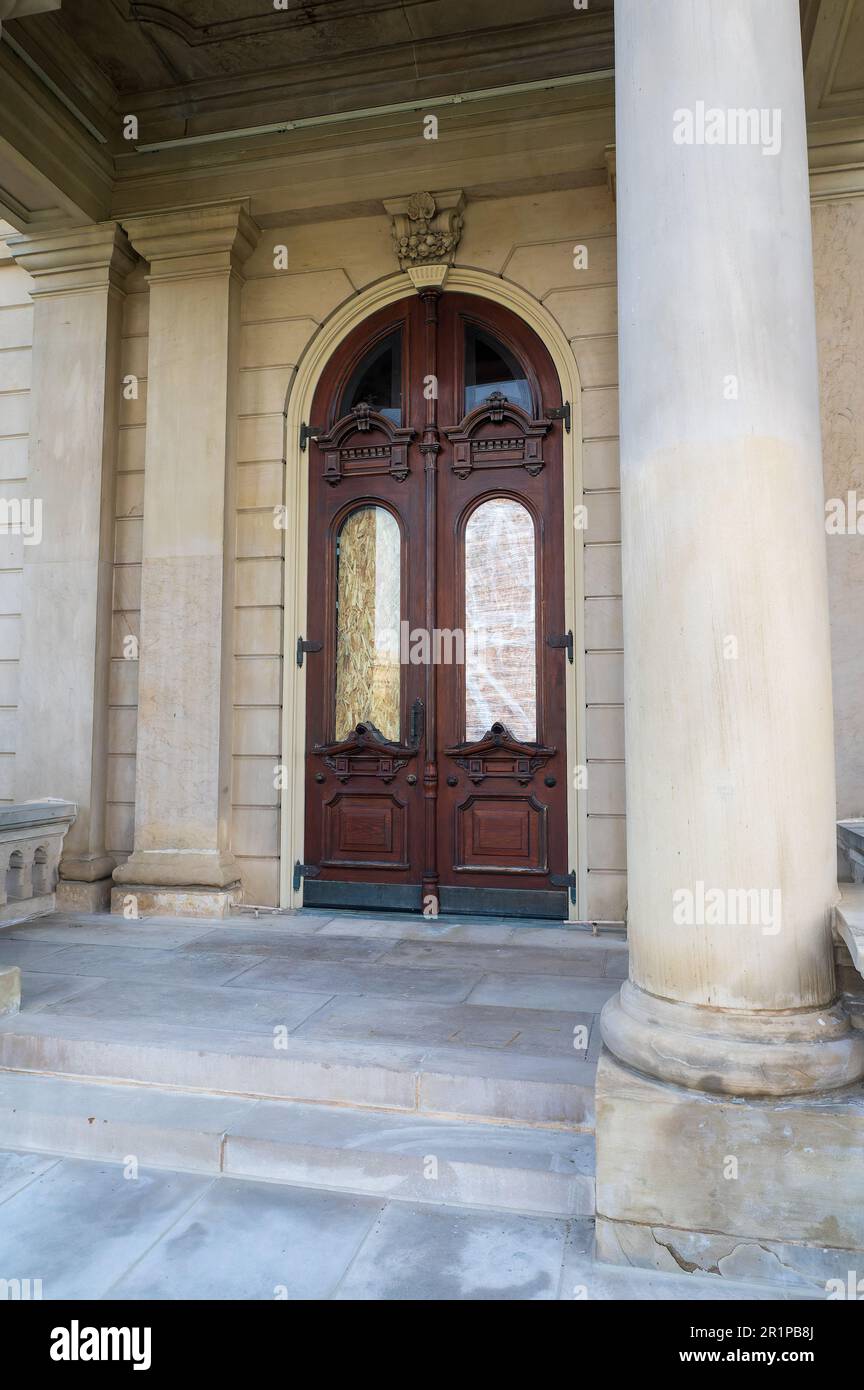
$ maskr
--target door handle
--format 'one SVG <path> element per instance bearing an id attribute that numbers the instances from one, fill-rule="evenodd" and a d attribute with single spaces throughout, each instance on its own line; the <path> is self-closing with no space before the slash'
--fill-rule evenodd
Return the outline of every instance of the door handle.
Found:
<path id="1" fill-rule="evenodd" d="M 413 747 L 418 748 L 423 736 L 425 725 L 425 712 L 423 702 L 418 698 L 414 702 L 411 708 L 409 727 L 409 742 Z"/>

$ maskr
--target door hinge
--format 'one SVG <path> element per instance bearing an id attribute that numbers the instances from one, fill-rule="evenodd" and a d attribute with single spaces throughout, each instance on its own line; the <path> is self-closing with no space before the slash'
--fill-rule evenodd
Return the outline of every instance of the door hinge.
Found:
<path id="1" fill-rule="evenodd" d="M 296 655 L 296 661 L 298 668 L 302 668 L 304 653 L 309 653 L 320 652 L 323 648 L 322 642 L 307 641 L 301 636 L 297 638 Z"/>
<path id="2" fill-rule="evenodd" d="M 310 425 L 304 422 L 300 425 L 299 443 L 301 451 L 305 451 L 309 440 L 317 437 L 324 432 L 322 427 Z"/>
<path id="3" fill-rule="evenodd" d="M 302 863 L 298 860 L 295 862 L 293 874 L 293 888 L 294 892 L 298 892 L 300 888 L 302 879 L 307 878 L 315 878 L 319 876 L 320 868 L 314 865 Z"/>
<path id="4" fill-rule="evenodd" d="M 566 433 L 571 433 L 572 424 L 571 405 L 569 401 L 565 401 L 561 406 L 546 409 L 547 418 L 552 419 L 564 419 Z"/>
<path id="5" fill-rule="evenodd" d="M 550 874 L 550 883 L 555 887 L 568 889 L 571 904 L 576 905 L 577 901 L 577 877 L 575 871 L 571 871 L 568 875 L 562 875 Z"/>
<path id="6" fill-rule="evenodd" d="M 572 630 L 568 630 L 566 634 L 555 636 L 548 636 L 547 643 L 550 647 L 566 649 L 569 663 L 573 665 L 574 659 L 574 640 Z"/>

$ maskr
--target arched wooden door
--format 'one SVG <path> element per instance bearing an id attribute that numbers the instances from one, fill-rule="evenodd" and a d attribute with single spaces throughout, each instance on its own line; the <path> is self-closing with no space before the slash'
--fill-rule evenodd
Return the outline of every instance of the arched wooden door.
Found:
<path id="1" fill-rule="evenodd" d="M 317 388 L 307 442 L 310 474 L 308 626 L 296 658 L 307 663 L 306 797 L 304 899 L 310 905 L 454 911 L 564 918 L 567 899 L 567 757 L 565 743 L 565 675 L 573 638 L 564 632 L 562 431 L 569 422 L 550 355 L 535 334 L 510 312 L 477 297 L 428 290 L 370 316 L 336 351 Z"/>

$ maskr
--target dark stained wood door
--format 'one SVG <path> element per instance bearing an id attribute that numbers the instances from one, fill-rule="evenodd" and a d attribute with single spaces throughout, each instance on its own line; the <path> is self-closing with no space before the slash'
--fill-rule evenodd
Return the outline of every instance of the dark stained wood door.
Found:
<path id="1" fill-rule="evenodd" d="M 349 337 L 326 367 L 313 402 L 310 443 L 309 575 L 307 677 L 305 900 L 308 904 L 565 917 L 567 872 L 567 761 L 565 739 L 564 539 L 561 394 L 553 363 L 536 334 L 509 312 L 482 299 L 431 290 L 379 311 Z"/>

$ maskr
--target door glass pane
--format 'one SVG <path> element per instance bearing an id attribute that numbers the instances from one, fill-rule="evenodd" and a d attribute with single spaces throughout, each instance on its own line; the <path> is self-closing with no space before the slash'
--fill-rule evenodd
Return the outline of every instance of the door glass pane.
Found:
<path id="1" fill-rule="evenodd" d="M 400 427 L 402 423 L 402 389 L 401 378 L 402 356 L 402 331 L 397 329 L 374 346 L 361 361 L 351 377 L 343 397 L 339 413 L 340 417 L 346 415 L 358 404 L 365 403 Z"/>
<path id="2" fill-rule="evenodd" d="M 365 506 L 351 513 L 342 524 L 337 540 L 337 622 L 335 739 L 342 740 L 361 722 L 371 722 L 387 738 L 398 741 L 400 733 L 400 675 L 399 652 L 400 594 L 400 530 L 392 514 L 382 507 Z"/>
<path id="3" fill-rule="evenodd" d="M 465 603 L 466 617 L 465 654 L 466 740 L 479 740 L 495 721 L 503 723 L 519 738 L 532 743 L 537 739 L 535 534 L 533 520 L 525 507 L 510 498 L 494 498 L 480 505 L 469 518 L 465 533 Z"/>
<path id="4" fill-rule="evenodd" d="M 522 407 L 530 416 L 533 412 L 530 385 L 520 364 L 504 345 L 487 333 L 470 325 L 466 328 L 465 349 L 465 397 L 464 408 L 466 414 L 484 401 L 494 392 L 500 392 L 512 402 Z"/>

